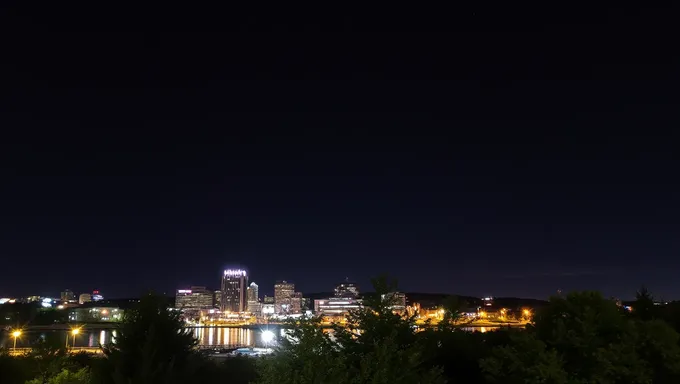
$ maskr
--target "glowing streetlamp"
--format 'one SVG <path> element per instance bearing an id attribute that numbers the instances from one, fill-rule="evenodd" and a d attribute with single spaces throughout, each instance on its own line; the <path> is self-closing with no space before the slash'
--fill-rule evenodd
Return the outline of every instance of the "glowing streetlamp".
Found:
<path id="1" fill-rule="evenodd" d="M 75 348 L 76 344 L 76 337 L 79 333 L 80 332 L 80 328 L 75 328 L 71 330 L 71 333 L 73 337 L 73 342 L 72 347 Z"/>
<path id="2" fill-rule="evenodd" d="M 16 350 L 16 348 L 17 338 L 21 336 L 21 332 L 20 330 L 16 330 L 12 332 L 12 336 L 14 337 L 13 346 L 13 352 L 17 351 Z"/>

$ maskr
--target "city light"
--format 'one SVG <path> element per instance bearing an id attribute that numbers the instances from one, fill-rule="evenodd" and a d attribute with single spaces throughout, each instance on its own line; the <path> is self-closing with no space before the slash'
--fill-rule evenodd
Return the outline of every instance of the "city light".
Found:
<path id="1" fill-rule="evenodd" d="M 80 332 L 80 328 L 73 328 L 70 332 L 73 337 L 73 341 L 72 345 L 73 349 L 76 345 L 76 337 Z M 68 335 L 67 333 L 66 342 L 66 346 L 68 349 Z"/>
<path id="2" fill-rule="evenodd" d="M 21 336 L 22 332 L 20 330 L 16 330 L 12 332 L 12 336 L 14 337 L 13 346 L 13 351 L 17 350 L 16 349 L 17 338 Z"/>
<path id="3" fill-rule="evenodd" d="M 269 330 L 264 330 L 261 335 L 262 341 L 263 341 L 268 344 L 269 343 L 273 340 L 275 336 L 273 332 Z"/>

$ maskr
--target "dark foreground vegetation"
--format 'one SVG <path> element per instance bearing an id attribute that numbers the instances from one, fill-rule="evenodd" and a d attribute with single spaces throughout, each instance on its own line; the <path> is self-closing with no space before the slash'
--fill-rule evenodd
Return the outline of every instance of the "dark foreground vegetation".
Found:
<path id="1" fill-rule="evenodd" d="M 392 314 L 387 303 L 377 298 L 367 301 L 367 309 L 354 313 L 348 320 L 348 327 L 338 328 L 332 333 L 324 332 L 315 320 L 298 322 L 287 338 L 279 340 L 276 354 L 261 358 L 235 357 L 218 361 L 202 355 L 193 348 L 196 342 L 184 328 L 177 314 L 166 310 L 164 302 L 155 296 L 147 296 L 135 311 L 128 311 L 120 327 L 116 345 L 104 346 L 105 356 L 67 355 L 61 342 L 45 339 L 38 343 L 30 355 L 19 357 L 0 354 L 0 384 L 27 383 L 75 384 L 234 383 L 289 384 L 326 383 L 330 384 L 351 383 L 584 383 L 680 383 L 680 306 L 673 303 L 659 307 L 643 289 L 629 312 L 595 292 L 580 292 L 550 299 L 550 304 L 535 314 L 534 323 L 525 330 L 503 330 L 485 333 L 460 331 L 453 326 L 458 308 L 455 299 L 450 302 L 443 322 L 434 328 L 419 332 L 414 328 L 414 320 Z M 384 278 L 375 282 L 377 293 L 396 290 Z"/>

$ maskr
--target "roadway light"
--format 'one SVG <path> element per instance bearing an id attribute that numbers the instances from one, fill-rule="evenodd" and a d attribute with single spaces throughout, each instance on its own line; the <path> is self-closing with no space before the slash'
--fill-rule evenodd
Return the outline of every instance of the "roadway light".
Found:
<path id="1" fill-rule="evenodd" d="M 16 350 L 16 346 L 17 338 L 20 337 L 22 332 L 20 330 L 16 330 L 12 332 L 12 336 L 14 337 L 13 350 L 14 353 Z"/>
<path id="2" fill-rule="evenodd" d="M 76 338 L 76 337 L 80 332 L 80 328 L 73 328 L 71 331 L 71 333 L 73 337 L 73 341 L 72 348 L 75 348 Z M 66 345 L 68 348 L 68 337 L 67 335 L 66 341 Z"/>

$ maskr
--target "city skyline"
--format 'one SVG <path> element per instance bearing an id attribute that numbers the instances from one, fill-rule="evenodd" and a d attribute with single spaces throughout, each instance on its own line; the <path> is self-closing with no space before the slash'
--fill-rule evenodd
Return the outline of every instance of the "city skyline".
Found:
<path id="1" fill-rule="evenodd" d="M 249 281 L 249 275 L 246 269 L 237 269 L 233 268 L 224 269 L 220 275 L 220 282 L 217 286 L 224 287 L 226 275 L 239 276 L 245 279 L 237 285 L 246 288 L 243 295 L 237 291 L 239 296 L 239 309 L 248 310 L 252 297 L 257 299 L 258 306 L 263 304 L 266 297 L 270 298 L 273 304 L 277 302 L 277 296 L 287 299 L 294 297 L 302 298 L 306 294 L 316 295 L 325 294 L 338 298 L 355 298 L 360 297 L 359 292 L 366 293 L 374 292 L 370 284 L 368 290 L 361 290 L 357 282 L 346 277 L 343 281 L 329 281 L 325 289 L 301 292 L 297 290 L 294 282 L 289 280 L 277 280 L 269 283 L 259 284 L 254 281 Z M 222 310 L 222 298 L 225 293 L 223 289 L 212 290 L 212 286 L 209 284 L 203 285 L 189 284 L 180 286 L 168 292 L 162 292 L 151 290 L 143 291 L 139 296 L 126 296 L 112 295 L 106 299 L 135 299 L 144 294 L 151 292 L 173 297 L 180 295 L 190 294 L 194 291 L 204 291 L 214 299 L 214 308 Z M 88 301 L 104 300 L 99 290 L 85 291 L 66 289 L 55 295 L 51 294 L 28 295 L 0 294 L 0 298 L 35 301 L 31 298 L 52 298 L 56 300 L 75 302 L 80 304 L 84 295 L 88 297 Z M 403 292 L 419 294 L 447 295 L 467 297 L 475 297 L 481 300 L 491 297 L 547 300 L 552 296 L 561 296 L 569 292 L 559 289 L 544 297 L 518 296 L 509 295 L 498 292 L 491 294 L 487 292 L 481 295 L 469 294 L 462 294 L 458 292 L 440 292 L 397 290 Z M 641 288 L 648 289 L 644 284 L 635 289 L 631 295 L 618 297 L 610 296 L 614 298 L 624 300 L 631 300 Z M 667 297 L 662 295 L 655 296 L 662 302 L 680 300 L 680 298 Z M 280 287 L 286 287 L 282 291 L 286 295 L 276 294 Z M 270 287 L 269 291 L 260 289 L 261 286 Z M 381 275 L 391 280 L 393 276 Z M 276 310 L 281 311 L 280 305 Z M 71 298 L 64 299 L 65 295 Z"/>

